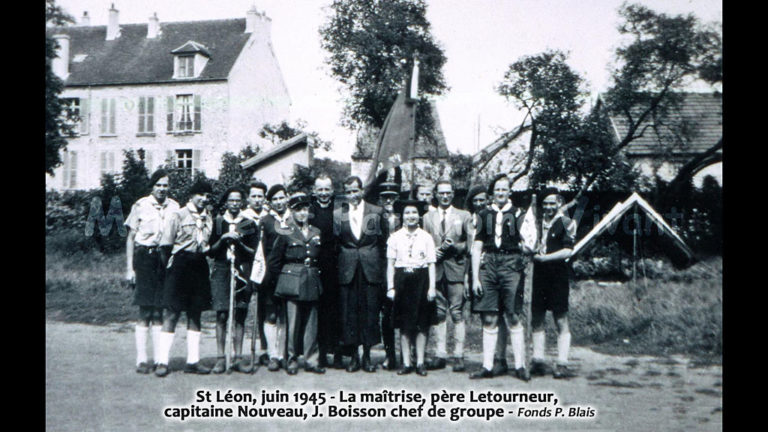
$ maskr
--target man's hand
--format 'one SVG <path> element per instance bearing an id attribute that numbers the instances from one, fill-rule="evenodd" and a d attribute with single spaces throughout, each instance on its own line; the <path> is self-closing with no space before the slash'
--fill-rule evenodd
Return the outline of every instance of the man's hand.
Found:
<path id="1" fill-rule="evenodd" d="M 437 260 L 441 260 L 444 256 L 444 253 L 442 249 L 438 248 L 435 252 Z"/>
<path id="2" fill-rule="evenodd" d="M 464 290 L 463 295 L 466 300 L 470 299 L 471 295 L 470 286 L 468 280 L 465 278 L 463 285 L 464 285 Z"/>
<path id="3" fill-rule="evenodd" d="M 548 261 L 548 258 L 546 256 L 539 253 L 537 253 L 537 254 L 533 256 L 533 261 L 536 262 L 544 262 Z"/>
<path id="4" fill-rule="evenodd" d="M 386 295 L 388 299 L 393 300 L 394 300 L 395 295 L 395 291 L 394 288 L 392 288 L 387 290 L 387 294 Z"/>
<path id="5" fill-rule="evenodd" d="M 135 271 L 132 269 L 128 269 L 126 272 L 126 283 L 128 287 L 132 289 L 135 288 L 135 279 L 136 279 L 135 275 Z"/>
<path id="6" fill-rule="evenodd" d="M 443 251 L 447 251 L 451 249 L 453 246 L 453 240 L 450 238 L 445 238 L 442 243 L 440 247 Z"/>
<path id="7" fill-rule="evenodd" d="M 473 282 L 473 292 L 476 297 L 482 297 L 483 293 L 483 289 L 481 283 L 479 279 L 475 279 Z"/>
<path id="8" fill-rule="evenodd" d="M 427 298 L 430 302 L 435 300 L 436 296 L 436 290 L 434 287 L 430 287 L 428 290 L 427 294 Z"/>

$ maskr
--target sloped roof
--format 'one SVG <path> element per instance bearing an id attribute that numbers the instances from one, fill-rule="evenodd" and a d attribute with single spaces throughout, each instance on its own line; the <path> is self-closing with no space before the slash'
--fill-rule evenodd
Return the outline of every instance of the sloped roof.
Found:
<path id="1" fill-rule="evenodd" d="M 244 161 L 240 164 L 243 169 L 255 169 L 260 165 L 292 149 L 301 145 L 308 146 L 307 133 L 302 133 L 294 137 L 279 144 L 267 152 L 255 156 Z"/>
<path id="2" fill-rule="evenodd" d="M 201 53 L 209 57 L 210 57 L 210 53 L 205 46 L 201 44 L 191 40 L 189 40 L 183 45 L 171 51 L 173 55 L 174 54 L 199 53 Z"/>
<path id="3" fill-rule="evenodd" d="M 702 153 L 717 143 L 722 137 L 722 93 L 684 93 L 679 109 L 670 110 L 668 117 L 668 124 L 678 124 L 682 121 L 690 124 L 692 133 L 691 138 L 688 142 L 682 142 L 670 145 L 670 134 L 674 133 L 667 127 L 663 126 L 657 131 L 650 126 L 642 137 L 636 139 L 625 148 L 628 155 L 654 155 L 664 153 L 669 150 L 677 154 L 693 154 Z M 625 116 L 611 114 L 610 118 L 615 129 L 614 133 L 621 137 L 626 135 L 628 128 Z"/>
<path id="4" fill-rule="evenodd" d="M 420 136 L 417 141 L 414 150 L 413 158 L 447 158 L 449 155 L 436 104 L 430 101 L 431 112 L 435 123 L 434 134 L 437 143 L 429 142 L 426 137 Z M 351 156 L 353 160 L 368 160 L 372 159 L 374 153 L 379 130 L 371 128 L 359 132 L 356 144 L 355 151 Z"/>
<path id="5" fill-rule="evenodd" d="M 245 18 L 232 19 L 159 23 L 160 33 L 155 39 L 146 38 L 148 24 L 120 24 L 120 37 L 110 41 L 106 41 L 106 26 L 72 26 L 47 29 L 48 35 L 65 34 L 70 37 L 70 74 L 65 82 L 67 86 L 126 84 L 144 84 L 179 81 L 173 79 L 173 50 L 181 47 L 191 40 L 205 47 L 210 58 L 198 77 L 183 81 L 225 80 L 251 33 L 245 33 Z M 79 54 L 88 54 L 82 62 L 73 63 L 72 59 Z"/>

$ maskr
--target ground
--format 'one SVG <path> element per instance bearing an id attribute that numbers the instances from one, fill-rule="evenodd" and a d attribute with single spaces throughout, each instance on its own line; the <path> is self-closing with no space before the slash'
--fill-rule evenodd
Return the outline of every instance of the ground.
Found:
<path id="1" fill-rule="evenodd" d="M 459 429 L 469 426 L 492 430 L 620 430 L 624 431 L 673 430 L 722 431 L 722 366 L 698 363 L 683 356 L 615 356 L 598 353 L 586 347 L 573 347 L 571 357 L 579 376 L 570 380 L 555 380 L 551 377 L 535 378 L 527 384 L 510 376 L 486 380 L 469 380 L 466 373 L 459 374 L 446 370 L 432 371 L 424 378 L 413 375 L 404 378 L 381 370 L 374 374 L 331 370 L 323 377 L 302 372 L 292 377 L 282 372 L 272 373 L 261 367 L 254 375 L 235 374 L 202 376 L 185 374 L 179 370 L 183 366 L 186 351 L 184 326 L 179 326 L 171 355 L 172 374 L 162 379 L 149 375 L 139 375 L 134 372 L 135 354 L 133 324 L 92 325 L 60 322 L 49 318 L 46 322 L 46 426 L 51 431 L 146 431 L 154 430 L 191 431 L 252 430 L 294 430 L 298 427 L 311 427 L 316 431 L 362 429 L 370 430 L 390 430 L 399 426 L 431 430 Z M 409 390 L 423 393 L 449 391 L 520 391 L 555 392 L 561 406 L 591 406 L 598 414 L 593 419 L 523 420 L 513 416 L 488 421 L 475 419 L 453 423 L 446 419 L 398 421 L 392 419 L 320 420 L 188 420 L 184 423 L 163 418 L 163 407 L 194 405 L 196 391 L 201 389 L 216 390 L 246 390 L 257 394 L 263 389 L 285 391 L 324 391 L 334 395 L 340 390 L 348 391 Z M 209 365 L 215 360 L 209 355 L 215 352 L 213 322 L 204 322 L 200 353 Z M 474 348 L 468 358 L 468 368 L 473 371 L 479 367 L 480 355 Z M 384 352 L 374 351 L 374 359 L 381 359 Z"/>

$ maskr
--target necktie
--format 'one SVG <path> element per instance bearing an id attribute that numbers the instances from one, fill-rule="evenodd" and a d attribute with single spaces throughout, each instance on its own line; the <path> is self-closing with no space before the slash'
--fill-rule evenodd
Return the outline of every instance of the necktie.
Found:
<path id="1" fill-rule="evenodd" d="M 441 223 L 440 227 L 441 231 L 441 236 L 444 238 L 446 234 L 446 211 L 445 209 L 441 209 Z"/>
<path id="2" fill-rule="evenodd" d="M 350 227 L 355 238 L 359 240 L 359 222 L 357 212 L 357 208 L 356 206 L 352 206 L 350 210 Z"/>

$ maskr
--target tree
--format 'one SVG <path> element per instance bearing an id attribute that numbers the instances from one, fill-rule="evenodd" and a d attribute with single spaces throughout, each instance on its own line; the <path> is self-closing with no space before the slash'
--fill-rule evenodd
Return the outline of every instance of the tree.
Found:
<path id="1" fill-rule="evenodd" d="M 333 13 L 328 22 L 320 29 L 321 45 L 331 55 L 325 60 L 331 68 L 331 75 L 340 81 L 348 92 L 342 124 L 351 129 L 356 129 L 366 125 L 381 128 L 389 111 L 404 83 L 411 73 L 414 56 L 420 60 L 420 70 L 418 86 L 420 95 L 440 95 L 447 89 L 441 70 L 446 61 L 443 51 L 433 39 L 430 30 L 430 24 L 426 18 L 426 2 L 422 0 L 334 0 L 330 7 Z M 431 137 L 434 124 L 428 101 L 421 96 L 416 111 L 416 126 L 417 136 Z"/>
<path id="2" fill-rule="evenodd" d="M 65 107 L 65 103 L 59 96 L 63 90 L 64 84 L 60 78 L 53 72 L 52 65 L 53 59 L 57 58 L 58 43 L 46 32 L 45 49 L 45 81 L 46 85 L 45 94 L 46 109 L 45 120 L 45 172 L 53 177 L 55 168 L 61 165 L 60 151 L 65 150 L 67 143 L 67 137 L 74 133 L 70 122 L 78 120 L 68 116 Z M 46 0 L 46 26 L 61 26 L 70 23 L 74 23 L 74 19 L 55 4 L 55 0 Z"/>
<path id="3" fill-rule="evenodd" d="M 715 84 L 722 76 L 721 38 L 713 26 L 703 26 L 693 15 L 670 16 L 657 13 L 643 6 L 624 4 L 618 12 L 624 19 L 618 30 L 628 38 L 616 51 L 615 64 L 610 87 L 601 97 L 595 109 L 583 116 L 583 94 L 580 88 L 582 79 L 567 66 L 565 54 L 555 51 L 524 57 L 511 65 L 498 89 L 500 94 L 514 101 L 526 114 L 523 126 L 502 136 L 509 143 L 528 121 L 532 131 L 525 168 L 514 179 L 530 174 L 532 188 L 547 181 L 564 181 L 570 183 L 577 193 L 567 206 L 571 206 L 589 189 L 625 187 L 633 183 L 632 169 L 622 152 L 632 142 L 650 130 L 657 132 L 663 129 L 676 136 L 664 136 L 660 145 L 670 147 L 671 141 L 689 138 L 696 128 L 684 122 L 674 123 L 680 117 L 668 115 L 680 108 L 681 90 L 699 78 Z M 626 133 L 618 137 L 612 135 L 608 114 L 620 116 L 627 126 Z M 693 162 L 692 172 L 702 164 Z"/>

